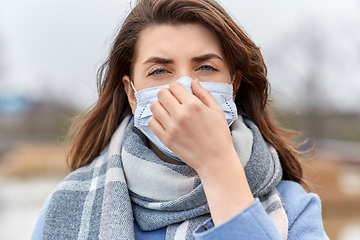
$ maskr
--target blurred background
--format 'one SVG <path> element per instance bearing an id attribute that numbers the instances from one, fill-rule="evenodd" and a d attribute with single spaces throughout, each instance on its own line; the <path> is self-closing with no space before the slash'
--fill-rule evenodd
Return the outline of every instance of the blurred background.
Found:
<path id="1" fill-rule="evenodd" d="M 0 0 L 0 240 L 29 239 L 41 207 L 47 196 L 68 172 L 64 157 L 64 141 L 71 118 L 92 105 L 96 100 L 96 70 L 106 58 L 117 29 L 134 4 L 131 0 L 79 0 L 75 1 L 65 0 Z M 324 226 L 330 238 L 334 240 L 360 240 L 360 0 L 271 0 L 221 0 L 222 5 L 246 31 L 261 49 L 267 64 L 275 115 L 281 125 L 301 132 L 300 139 L 309 139 L 309 145 L 316 144 L 311 157 L 303 161 L 304 170 L 310 186 L 322 198 Z"/>

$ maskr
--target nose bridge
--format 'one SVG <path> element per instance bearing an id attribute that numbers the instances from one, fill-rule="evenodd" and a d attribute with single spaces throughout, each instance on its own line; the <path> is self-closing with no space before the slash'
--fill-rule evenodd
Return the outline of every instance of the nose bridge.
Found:
<path id="1" fill-rule="evenodd" d="M 175 81 L 182 77 L 187 76 L 192 78 L 193 80 L 195 76 L 195 73 L 192 68 L 194 68 L 193 67 L 190 62 L 184 61 L 178 64 L 178 68 L 175 75 Z"/>

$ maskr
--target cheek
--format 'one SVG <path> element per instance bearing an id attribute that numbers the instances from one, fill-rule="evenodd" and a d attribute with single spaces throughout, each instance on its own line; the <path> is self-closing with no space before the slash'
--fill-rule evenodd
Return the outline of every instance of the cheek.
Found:
<path id="1" fill-rule="evenodd" d="M 221 77 L 222 80 L 221 81 L 228 84 L 232 84 L 233 80 L 233 78 L 228 70 L 224 70 L 223 72 L 222 70 Z"/>

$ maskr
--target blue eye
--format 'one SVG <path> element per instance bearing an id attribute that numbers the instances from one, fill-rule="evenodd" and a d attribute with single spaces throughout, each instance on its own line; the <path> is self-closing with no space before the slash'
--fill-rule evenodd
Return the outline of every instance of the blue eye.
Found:
<path id="1" fill-rule="evenodd" d="M 154 73 L 154 74 L 159 75 L 166 73 L 166 70 L 162 69 L 158 69 L 160 70 L 156 70 Z"/>
<path id="2" fill-rule="evenodd" d="M 149 75 L 149 76 L 152 75 L 162 75 L 168 72 L 166 71 L 168 70 L 162 69 L 156 69 L 152 71 L 151 71 Z"/>
<path id="3" fill-rule="evenodd" d="M 208 65 L 203 65 L 205 66 L 201 66 L 199 69 L 206 72 L 213 71 L 218 71 L 216 69 Z"/>

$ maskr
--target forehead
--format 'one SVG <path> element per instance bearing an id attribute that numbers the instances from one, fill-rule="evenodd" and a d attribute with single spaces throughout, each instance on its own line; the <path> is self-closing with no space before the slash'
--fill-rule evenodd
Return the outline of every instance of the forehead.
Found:
<path id="1" fill-rule="evenodd" d="M 157 56 L 171 58 L 185 58 L 207 53 L 215 53 L 222 57 L 223 57 L 223 50 L 218 36 L 211 30 L 200 24 L 187 24 L 178 26 L 170 25 L 155 25 L 147 28 L 142 31 L 137 42 L 137 60 L 141 61 L 148 57 L 156 55 Z"/>

